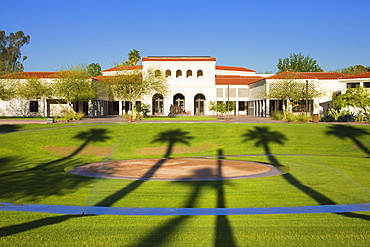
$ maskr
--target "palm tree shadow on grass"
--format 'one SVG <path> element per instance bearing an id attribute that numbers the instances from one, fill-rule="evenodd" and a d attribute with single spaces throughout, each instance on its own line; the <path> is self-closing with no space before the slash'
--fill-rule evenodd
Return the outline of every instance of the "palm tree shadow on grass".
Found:
<path id="1" fill-rule="evenodd" d="M 361 137 L 370 135 L 370 132 L 364 129 L 361 129 L 353 126 L 345 125 L 330 125 L 332 126 L 328 126 L 328 130 L 326 132 L 327 135 L 332 135 L 337 137 L 341 139 L 349 139 L 353 141 L 357 147 L 361 149 L 365 153 L 368 155 L 368 159 L 370 156 L 370 151 L 368 147 L 363 143 L 360 140 Z"/>
<path id="2" fill-rule="evenodd" d="M 189 132 L 182 131 L 180 128 L 175 130 L 171 130 L 158 133 L 158 134 L 152 142 L 153 143 L 158 142 L 167 143 L 167 149 L 165 155 L 164 153 L 164 158 L 161 159 L 153 166 L 139 179 L 134 181 L 125 187 L 119 190 L 107 197 L 101 201 L 95 204 L 95 206 L 105 206 L 107 207 L 111 206 L 116 202 L 123 198 L 128 194 L 132 192 L 138 188 L 146 181 L 150 179 L 155 173 L 170 157 L 173 151 L 173 147 L 178 143 L 187 144 L 185 145 L 190 145 L 189 139 L 190 141 L 194 137 L 189 136 Z"/>
<path id="3" fill-rule="evenodd" d="M 277 143 L 283 145 L 287 138 L 283 133 L 276 131 L 271 131 L 269 127 L 256 127 L 253 129 L 248 131 L 242 135 L 244 143 L 245 142 L 255 141 L 255 146 L 263 148 L 271 164 L 276 167 L 280 168 L 284 167 L 275 157 L 271 152 L 270 145 L 272 143 Z M 283 173 L 283 178 L 292 185 L 294 186 L 313 199 L 321 205 L 334 205 L 337 203 L 332 200 L 323 194 L 317 191 L 310 187 L 303 184 L 295 177 L 290 173 Z M 343 215 L 349 217 L 354 217 L 369 220 L 369 216 L 353 213 L 344 213 L 338 215 Z"/>
<path id="4" fill-rule="evenodd" d="M 21 197 L 29 197 L 36 199 L 41 196 L 50 196 L 70 192 L 83 184 L 90 182 L 90 178 L 83 178 L 72 175 L 66 175 L 63 170 L 66 165 L 71 166 L 71 159 L 84 149 L 88 144 L 96 142 L 103 142 L 109 139 L 108 131 L 104 129 L 94 129 L 96 128 L 80 132 L 73 137 L 84 142 L 73 152 L 68 156 L 46 163 L 42 163 L 32 168 L 21 171 L 5 173 L 0 182 L 6 184 L 11 190 L 1 194 L 4 196 L 12 193 L 15 198 L 17 195 Z M 49 225 L 60 223 L 72 218 L 81 217 L 78 215 L 64 215 L 62 216 L 50 217 L 25 223 L 0 228 L 0 237 L 7 236 L 14 234 Z M 35 183 L 37 183 L 38 187 L 35 187 Z M 76 165 L 80 162 L 76 161 Z M 17 187 L 17 191 L 13 190 Z M 2 187 L 2 192 L 3 192 L 4 187 Z"/>
<path id="5" fill-rule="evenodd" d="M 90 183 L 91 178 L 83 177 L 79 177 L 67 174 L 63 171 L 67 167 L 81 165 L 81 161 L 74 156 L 78 155 L 89 143 L 103 142 L 110 138 L 106 129 L 93 129 L 80 132 L 72 138 L 75 138 L 84 142 L 70 154 L 66 156 L 49 162 L 32 165 L 24 159 L 20 161 L 19 168 L 15 170 L 10 170 L 1 174 L 0 189 L 2 197 L 7 198 L 19 199 L 20 198 L 29 198 L 36 201 L 38 198 L 68 193 L 87 183 Z M 28 166 L 28 168 L 22 170 L 22 166 Z"/>
<path id="6" fill-rule="evenodd" d="M 158 133 L 158 134 L 152 142 L 153 143 L 158 143 L 156 142 L 163 143 L 167 143 L 167 150 L 164 156 L 165 158 L 169 158 L 173 151 L 173 147 L 178 143 L 184 144 L 189 146 L 190 145 L 189 140 L 193 139 L 193 137 L 189 136 L 189 132 L 183 131 L 181 129 L 177 129 L 175 130 L 171 130 Z"/>
<path id="7" fill-rule="evenodd" d="M 175 233 L 186 220 L 195 216 L 179 216 L 169 220 L 146 236 L 142 240 L 139 244 L 134 246 L 142 247 L 154 245 L 159 246 L 165 244 L 171 235 Z M 224 188 L 224 180 L 210 181 L 180 181 L 175 182 L 180 182 L 187 186 L 192 186 L 192 193 L 185 202 L 183 208 L 195 208 L 197 199 L 198 198 L 203 187 L 211 187 L 215 189 L 217 194 L 217 208 L 226 208 L 226 204 Z M 231 247 L 236 246 L 231 227 L 227 215 L 218 215 L 216 219 L 215 238 L 214 246 L 229 246 Z M 194 174 L 188 178 L 195 178 L 210 177 L 215 173 L 209 168 L 202 169 L 198 169 L 194 171 Z M 217 170 L 217 177 L 222 179 L 222 165 L 223 153 L 221 149 L 218 151 Z"/>

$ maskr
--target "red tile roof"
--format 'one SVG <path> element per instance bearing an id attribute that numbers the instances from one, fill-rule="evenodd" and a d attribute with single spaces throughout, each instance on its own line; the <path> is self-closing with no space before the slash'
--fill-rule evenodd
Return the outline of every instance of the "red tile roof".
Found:
<path id="1" fill-rule="evenodd" d="M 368 72 L 363 73 L 352 75 L 346 75 L 348 76 L 341 78 L 344 79 L 349 79 L 364 78 L 370 78 L 370 71 Z"/>
<path id="2" fill-rule="evenodd" d="M 337 72 L 297 72 L 285 71 L 267 78 L 265 79 L 285 79 L 289 78 L 294 79 L 318 79 L 325 80 L 334 79 L 338 79 L 344 77 L 348 76 L 347 75 Z"/>
<path id="3" fill-rule="evenodd" d="M 224 70 L 239 71 L 252 72 L 256 72 L 256 71 L 241 67 L 224 66 L 220 66 L 216 65 L 216 70 Z"/>
<path id="4" fill-rule="evenodd" d="M 115 71 L 130 70 L 138 70 L 142 69 L 142 65 L 138 65 L 136 66 L 120 66 L 112 68 L 105 70 L 101 71 L 104 72 Z"/>
<path id="5" fill-rule="evenodd" d="M 264 77 L 258 76 L 243 76 L 225 75 L 217 75 L 216 78 L 216 85 L 248 85 L 250 84 L 261 80 L 265 78 Z"/>
<path id="6" fill-rule="evenodd" d="M 142 61 L 216 61 L 216 58 L 212 57 L 204 56 L 160 56 L 156 57 L 155 56 L 151 57 L 146 57 L 142 58 Z"/>
<path id="7" fill-rule="evenodd" d="M 20 79 L 35 78 L 39 78 L 37 79 L 44 78 L 56 78 L 59 72 L 19 72 L 17 73 L 13 73 L 4 75 L 0 77 L 0 78 L 7 79 Z"/>

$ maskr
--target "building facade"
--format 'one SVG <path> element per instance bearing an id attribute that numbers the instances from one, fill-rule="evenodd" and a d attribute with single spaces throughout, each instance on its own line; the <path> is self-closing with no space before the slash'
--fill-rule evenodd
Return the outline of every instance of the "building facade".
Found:
<path id="1" fill-rule="evenodd" d="M 216 58 L 207 56 L 151 56 L 142 58 L 142 65 L 123 67 L 115 67 L 102 71 L 102 77 L 118 75 L 140 70 L 144 73 L 149 70 L 153 70 L 157 73 L 161 73 L 165 77 L 169 87 L 169 92 L 166 96 L 155 92 L 151 95 L 147 95 L 139 100 L 150 105 L 150 115 L 169 115 L 171 106 L 178 106 L 186 113 L 190 115 L 210 115 L 217 114 L 209 109 L 211 101 L 235 102 L 235 111 L 228 113 L 238 115 L 251 115 L 265 117 L 269 117 L 271 112 L 281 110 L 282 100 L 268 97 L 270 88 L 281 80 L 292 78 L 301 83 L 303 91 L 306 83 L 312 84 L 324 93 L 320 97 L 309 99 L 310 114 L 326 113 L 330 105 L 333 94 L 344 93 L 347 87 L 362 86 L 370 89 L 370 72 L 351 76 L 335 72 L 292 72 L 288 71 L 277 74 L 257 74 L 256 71 L 241 67 L 221 66 L 216 64 Z M 9 101 L 0 101 L 0 116 L 53 116 L 62 114 L 62 109 L 59 103 L 53 99 L 31 100 L 13 99 Z M 112 102 L 106 97 L 101 96 L 97 99 L 89 102 L 74 102 L 74 109 L 81 112 L 90 117 L 95 117 L 107 115 L 124 115 L 130 111 L 130 104 L 123 100 Z M 57 72 L 21 72 L 17 74 L 17 78 L 4 76 L 0 77 L 0 81 L 24 81 L 29 77 L 34 77 L 51 84 L 55 80 Z M 297 106 L 294 111 L 303 113 L 304 108 Z M 99 78 L 91 78 L 92 83 L 99 83 Z"/>

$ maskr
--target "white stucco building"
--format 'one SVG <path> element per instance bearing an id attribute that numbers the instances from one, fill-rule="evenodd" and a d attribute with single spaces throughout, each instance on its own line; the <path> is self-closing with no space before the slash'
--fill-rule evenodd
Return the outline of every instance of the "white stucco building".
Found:
<path id="1" fill-rule="evenodd" d="M 268 117 L 272 111 L 281 110 L 281 100 L 267 98 L 270 86 L 282 79 L 293 77 L 303 85 L 307 82 L 314 84 L 325 93 L 319 98 L 310 99 L 310 111 L 314 114 L 325 113 L 330 106 L 333 93 L 344 93 L 346 88 L 359 85 L 370 88 L 370 72 L 351 76 L 335 72 L 292 72 L 288 71 L 274 75 L 270 74 L 258 74 L 254 71 L 243 67 L 220 66 L 216 64 L 216 58 L 208 56 L 151 56 L 142 58 L 142 65 L 125 67 L 116 67 L 102 71 L 103 76 L 114 76 L 120 74 L 130 73 L 131 71 L 140 70 L 144 73 L 148 70 L 154 70 L 166 77 L 169 88 L 168 96 L 155 93 L 146 96 L 139 101 L 150 104 L 150 114 L 155 115 L 168 115 L 170 111 L 170 105 L 178 106 L 187 113 L 191 115 L 211 115 L 216 113 L 209 111 L 209 101 L 233 101 L 236 105 L 235 115 L 250 115 Z M 7 101 L 0 101 L 0 116 L 53 116 L 62 110 L 54 100 L 34 100 L 30 101 L 18 99 Z M 91 102 L 75 102 L 74 107 L 76 111 L 80 111 L 91 117 L 110 115 L 123 115 L 129 111 L 130 104 L 126 101 L 109 102 L 107 98 L 101 97 Z M 29 77 L 34 77 L 49 83 L 53 82 L 57 72 L 22 72 L 17 74 L 17 79 L 12 79 L 6 76 L 0 77 L 1 80 L 24 80 Z M 99 83 L 99 78 L 91 78 L 92 82 Z M 305 111 L 299 105 L 294 111 Z"/>

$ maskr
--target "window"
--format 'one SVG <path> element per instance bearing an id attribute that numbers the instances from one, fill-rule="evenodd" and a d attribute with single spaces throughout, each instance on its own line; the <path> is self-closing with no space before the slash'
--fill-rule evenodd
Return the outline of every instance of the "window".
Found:
<path id="1" fill-rule="evenodd" d="M 191 70 L 187 70 L 186 78 L 187 77 L 191 77 L 192 75 L 192 71 Z"/>
<path id="2" fill-rule="evenodd" d="M 177 70 L 176 73 L 176 78 L 183 76 L 182 75 L 182 71 L 181 70 Z"/>
<path id="3" fill-rule="evenodd" d="M 223 98 L 223 88 L 217 88 L 216 91 L 216 97 L 219 98 Z"/>
<path id="4" fill-rule="evenodd" d="M 347 88 L 355 88 L 360 86 L 360 85 L 359 81 L 358 83 L 347 83 Z"/>
<path id="5" fill-rule="evenodd" d="M 248 88 L 239 88 L 238 91 L 238 97 L 243 98 L 243 97 L 247 97 L 249 96 L 249 92 Z"/>
<path id="6" fill-rule="evenodd" d="M 161 71 L 160 70 L 156 70 L 155 73 L 155 77 L 160 77 L 161 75 Z"/>
<path id="7" fill-rule="evenodd" d="M 364 88 L 370 88 L 370 82 L 364 82 L 363 85 Z"/>
<path id="8" fill-rule="evenodd" d="M 203 71 L 202 70 L 198 70 L 197 73 L 197 77 L 203 76 Z"/>
<path id="9" fill-rule="evenodd" d="M 165 75 L 166 77 L 170 77 L 171 75 L 171 70 L 166 70 Z"/>
<path id="10" fill-rule="evenodd" d="M 30 112 L 38 112 L 38 101 L 30 101 L 30 106 L 29 104 Z"/>
<path id="11" fill-rule="evenodd" d="M 296 101 L 297 105 L 293 107 L 292 111 L 295 112 L 306 112 L 306 100 L 301 100 L 297 102 Z M 312 113 L 313 111 L 313 100 L 308 100 L 308 107 L 309 107 L 308 111 Z"/>
<path id="12" fill-rule="evenodd" d="M 227 88 L 229 89 L 225 89 L 225 97 L 228 98 L 235 98 L 236 96 L 236 88 Z"/>
<path id="13" fill-rule="evenodd" d="M 244 101 L 239 101 L 238 103 L 238 107 L 239 111 L 245 111 L 246 109 L 246 102 Z"/>

